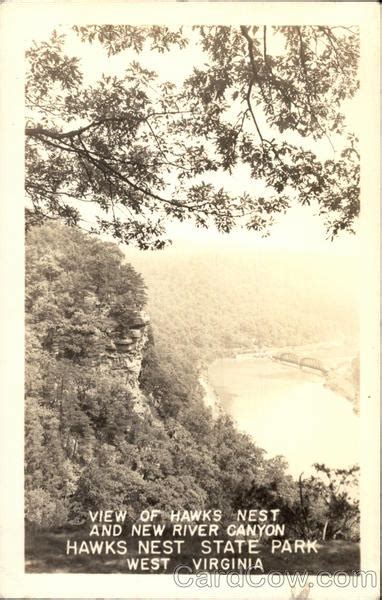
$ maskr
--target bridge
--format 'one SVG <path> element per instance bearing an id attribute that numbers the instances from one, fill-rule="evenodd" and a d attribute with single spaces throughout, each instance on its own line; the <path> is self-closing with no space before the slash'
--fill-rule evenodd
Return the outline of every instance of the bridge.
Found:
<path id="1" fill-rule="evenodd" d="M 277 355 L 273 355 L 272 358 L 277 361 L 295 365 L 302 369 L 306 368 L 321 372 L 321 373 L 326 375 L 327 371 L 320 360 L 315 358 L 309 357 L 304 357 L 300 359 L 296 354 L 289 352 L 285 352 Z"/>

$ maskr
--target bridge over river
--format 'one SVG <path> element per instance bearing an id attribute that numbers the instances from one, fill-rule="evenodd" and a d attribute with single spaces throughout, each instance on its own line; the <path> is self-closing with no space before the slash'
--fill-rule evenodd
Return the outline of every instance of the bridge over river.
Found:
<path id="1" fill-rule="evenodd" d="M 328 371 L 323 365 L 319 359 L 308 357 L 299 358 L 298 355 L 290 352 L 285 352 L 276 355 L 272 355 L 273 360 L 285 363 L 294 365 L 300 367 L 301 369 L 305 368 L 320 372 L 325 375 Z"/>
<path id="2" fill-rule="evenodd" d="M 283 455 L 289 463 L 289 472 L 297 478 L 302 472 L 311 474 L 311 465 L 317 462 L 335 468 L 345 468 L 359 461 L 359 419 L 353 412 L 352 404 L 339 394 L 324 385 L 324 370 L 332 368 L 331 356 L 321 348 L 315 354 L 315 348 L 289 348 L 274 347 L 266 357 L 253 355 L 238 360 L 234 357 L 218 359 L 209 365 L 207 375 L 208 381 L 225 411 L 235 420 L 239 429 L 251 435 L 258 446 L 269 452 L 268 456 Z M 312 362 L 303 360 L 314 356 L 322 360 L 322 364 L 314 358 Z M 341 443 L 338 443 L 338 428 L 340 424 L 341 430 Z"/>

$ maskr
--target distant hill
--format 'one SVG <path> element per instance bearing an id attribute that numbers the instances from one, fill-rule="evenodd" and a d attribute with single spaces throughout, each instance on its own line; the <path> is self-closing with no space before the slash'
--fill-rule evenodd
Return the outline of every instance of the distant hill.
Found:
<path id="1" fill-rule="evenodd" d="M 259 345 L 294 345 L 350 337 L 353 345 L 358 335 L 357 286 L 350 259 L 339 257 L 258 251 L 227 247 L 220 250 L 188 248 L 179 253 L 174 249 L 153 253 L 126 252 L 129 260 L 144 277 L 147 284 L 149 297 L 148 307 L 152 320 L 156 342 L 164 350 L 175 349 L 196 359 L 208 360 L 225 352 L 231 348 Z"/>

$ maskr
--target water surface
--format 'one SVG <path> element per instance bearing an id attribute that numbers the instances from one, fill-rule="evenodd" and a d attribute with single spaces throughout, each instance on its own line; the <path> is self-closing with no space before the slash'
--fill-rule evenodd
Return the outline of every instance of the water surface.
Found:
<path id="1" fill-rule="evenodd" d="M 351 403 L 338 394 L 324 387 L 324 377 L 313 372 L 303 371 L 299 368 L 279 363 L 267 358 L 239 360 L 232 358 L 215 360 L 209 367 L 208 380 L 218 395 L 225 409 L 235 420 L 240 429 L 252 435 L 257 445 L 265 449 L 271 456 L 281 454 L 286 458 L 290 466 L 290 472 L 295 476 L 303 472 L 307 475 L 313 462 L 325 463 L 328 467 L 343 468 L 359 462 L 359 418 L 353 413 Z"/>

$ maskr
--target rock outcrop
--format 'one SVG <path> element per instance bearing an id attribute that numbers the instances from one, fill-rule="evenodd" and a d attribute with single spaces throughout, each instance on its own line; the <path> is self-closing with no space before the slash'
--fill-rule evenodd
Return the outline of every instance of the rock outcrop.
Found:
<path id="1" fill-rule="evenodd" d="M 145 311 L 135 311 L 127 322 L 124 331 L 110 336 L 110 343 L 106 348 L 103 363 L 113 370 L 117 370 L 123 373 L 126 378 L 126 384 L 133 398 L 135 411 L 140 414 L 145 414 L 149 412 L 147 400 L 139 388 L 139 377 L 141 370 L 144 351 L 148 341 L 148 327 L 150 322 L 150 318 Z"/>

